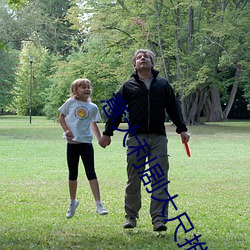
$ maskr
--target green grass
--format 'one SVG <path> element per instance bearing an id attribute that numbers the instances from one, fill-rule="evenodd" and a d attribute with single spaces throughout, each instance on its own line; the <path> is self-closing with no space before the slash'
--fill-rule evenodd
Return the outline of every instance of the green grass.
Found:
<path id="1" fill-rule="evenodd" d="M 94 139 L 96 169 L 100 185 L 102 199 L 110 214 L 106 216 L 100 216 L 96 214 L 94 201 L 82 165 L 79 172 L 79 180 L 78 197 L 80 203 L 75 216 L 71 220 L 66 219 L 65 214 L 68 204 L 67 170 L 65 153 L 66 145 L 65 141 L 61 139 L 62 131 L 60 125 L 42 117 L 32 117 L 32 124 L 29 124 L 29 117 L 0 116 L 0 249 L 91 249 L 95 250 L 118 249 L 136 250 L 141 249 L 163 250 L 188 249 L 191 245 L 179 248 L 174 240 L 174 233 L 178 223 L 175 221 L 168 223 L 168 232 L 160 234 L 153 232 L 149 212 L 150 196 L 143 187 L 143 206 L 140 212 L 140 219 L 136 228 L 131 230 L 123 230 L 124 216 L 124 189 L 126 182 L 126 152 L 122 145 L 123 133 L 116 132 L 111 145 L 105 149 L 100 148 Z M 201 126 L 190 127 L 191 139 L 189 144 L 191 152 L 190 159 L 185 154 L 185 150 L 173 126 L 166 124 L 169 142 L 170 166 L 169 177 L 170 181 L 169 191 L 172 196 L 178 194 L 174 200 L 178 208 L 177 212 L 170 204 L 170 219 L 186 211 L 195 228 L 186 235 L 181 227 L 178 231 L 178 242 L 183 245 L 185 238 L 192 239 L 194 233 L 201 236 L 199 240 L 206 243 L 207 249 L 224 250 L 237 250 L 250 249 L 249 234 L 249 207 L 250 125 L 250 121 L 230 121 L 222 123 L 211 123 Z M 99 124 L 102 131 L 104 124 Z"/>

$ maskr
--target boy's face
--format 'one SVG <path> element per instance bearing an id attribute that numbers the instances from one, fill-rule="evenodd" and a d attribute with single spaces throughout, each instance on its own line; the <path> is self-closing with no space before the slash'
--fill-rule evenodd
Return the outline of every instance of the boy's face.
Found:
<path id="1" fill-rule="evenodd" d="M 142 69 L 147 69 L 151 70 L 152 66 L 153 67 L 149 54 L 144 52 L 140 52 L 136 55 L 135 60 L 135 66 L 134 64 L 135 69 L 139 70 Z"/>
<path id="2" fill-rule="evenodd" d="M 91 93 L 91 88 L 89 84 L 88 83 L 84 83 L 82 84 L 76 88 L 76 95 L 77 99 L 84 101 L 85 101 L 90 97 Z"/>

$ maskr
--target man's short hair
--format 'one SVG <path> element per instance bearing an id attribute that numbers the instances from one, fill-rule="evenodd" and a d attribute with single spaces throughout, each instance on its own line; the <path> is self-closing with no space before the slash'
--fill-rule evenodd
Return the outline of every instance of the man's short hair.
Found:
<path id="1" fill-rule="evenodd" d="M 134 55 L 132 61 L 134 67 L 136 63 L 136 58 L 139 53 L 143 53 L 147 54 L 150 58 L 153 68 L 154 66 L 154 61 L 156 56 L 155 55 L 152 51 L 145 49 L 140 49 L 136 51 Z"/>

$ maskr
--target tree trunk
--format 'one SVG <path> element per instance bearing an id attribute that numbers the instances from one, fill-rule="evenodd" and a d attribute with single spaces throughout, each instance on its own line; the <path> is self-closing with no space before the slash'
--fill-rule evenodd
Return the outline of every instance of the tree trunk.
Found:
<path id="1" fill-rule="evenodd" d="M 194 125 L 199 123 L 199 121 L 200 115 L 203 109 L 208 97 L 210 92 L 207 84 L 197 91 L 189 96 L 190 97 L 185 98 L 185 106 L 190 108 L 188 111 L 188 116 L 186 121 L 187 125 Z"/>
<path id="2" fill-rule="evenodd" d="M 194 27 L 194 10 L 192 5 L 190 5 L 189 7 L 188 16 L 189 14 L 188 30 L 188 54 L 192 53 L 193 51 L 193 43 Z"/>
<path id="3" fill-rule="evenodd" d="M 210 90 L 208 85 L 203 86 L 200 90 L 199 95 L 199 100 L 198 107 L 196 112 L 195 121 L 198 122 L 198 120 L 200 117 L 202 111 L 207 100 L 210 93 Z"/>
<path id="4" fill-rule="evenodd" d="M 195 123 L 195 117 L 198 107 L 198 93 L 196 92 L 192 94 L 191 94 L 189 103 L 191 104 L 191 107 L 188 113 L 188 115 L 186 123 L 189 125 L 194 125 Z"/>
<path id="5" fill-rule="evenodd" d="M 208 121 L 211 122 L 216 122 L 223 121 L 223 115 L 220 101 L 220 97 L 219 92 L 217 87 L 216 86 L 211 89 L 209 98 L 208 98 L 206 103 L 205 106 L 205 116 L 206 116 Z"/>
<path id="6" fill-rule="evenodd" d="M 161 20 L 159 11 L 158 0 L 157 2 L 156 0 L 154 4 L 156 13 L 157 21 L 157 29 L 158 41 L 158 45 L 160 50 L 160 54 L 162 61 L 163 68 L 166 79 L 169 81 L 168 71 L 167 68 L 167 64 L 164 58 L 163 46 L 162 45 L 163 43 L 161 37 L 162 31 L 161 33 L 160 24 Z"/>
<path id="7" fill-rule="evenodd" d="M 181 19 L 180 21 L 181 16 L 181 12 L 179 2 L 179 0 L 177 4 L 176 15 L 176 57 L 175 55 L 176 59 L 177 72 L 178 72 L 177 76 L 179 81 L 181 81 L 183 77 L 183 75 L 181 65 L 180 53 L 181 49 Z M 182 92 L 181 95 L 182 97 Z"/>
<path id="8" fill-rule="evenodd" d="M 229 100 L 224 111 L 223 110 L 223 115 L 224 119 L 227 119 L 229 113 L 231 109 L 237 92 L 240 76 L 240 66 L 236 66 L 235 76 L 235 80 L 230 93 Z"/>
<path id="9" fill-rule="evenodd" d="M 207 101 L 205 105 L 204 112 L 209 122 L 214 122 L 223 121 L 223 114 L 221 105 L 220 100 L 220 96 L 219 91 L 217 86 L 213 86 L 210 91 L 209 98 L 207 98 Z M 215 36 L 211 38 L 217 46 L 214 46 L 212 53 L 212 59 L 211 63 L 213 64 L 214 72 L 214 78 L 217 79 L 219 60 L 222 53 L 222 48 L 224 40 L 221 37 Z M 217 16 L 218 20 L 220 24 L 223 24 L 224 20 L 224 14 L 227 2 L 225 1 L 219 2 L 218 0 L 214 0 L 213 2 L 213 6 L 212 11 L 213 12 L 215 17 Z"/>

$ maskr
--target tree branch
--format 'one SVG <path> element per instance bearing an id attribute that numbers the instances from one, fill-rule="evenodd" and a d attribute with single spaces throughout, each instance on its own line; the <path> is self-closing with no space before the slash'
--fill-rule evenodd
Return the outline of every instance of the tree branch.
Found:
<path id="1" fill-rule="evenodd" d="M 122 6 L 123 10 L 125 10 L 129 12 L 129 11 L 125 5 L 123 1 L 119 0 L 116 1 Z"/>
<path id="2" fill-rule="evenodd" d="M 120 29 L 121 28 L 117 28 L 112 26 L 107 26 L 103 28 L 111 30 L 117 30 L 126 35 L 130 38 L 133 39 L 133 38 L 130 34 L 125 31 Z"/>

